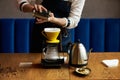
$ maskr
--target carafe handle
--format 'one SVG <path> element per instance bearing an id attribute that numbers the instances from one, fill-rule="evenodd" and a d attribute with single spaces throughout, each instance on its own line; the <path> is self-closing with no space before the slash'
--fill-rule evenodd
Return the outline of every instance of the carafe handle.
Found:
<path id="1" fill-rule="evenodd" d="M 46 49 L 48 48 L 43 48 L 43 52 L 42 52 L 45 57 L 46 54 Z"/>

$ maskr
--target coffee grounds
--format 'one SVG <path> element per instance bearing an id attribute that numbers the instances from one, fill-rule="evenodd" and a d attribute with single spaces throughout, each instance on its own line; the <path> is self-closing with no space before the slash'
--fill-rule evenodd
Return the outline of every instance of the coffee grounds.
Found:
<path id="1" fill-rule="evenodd" d="M 12 77 L 14 77 L 19 75 L 19 73 L 21 73 L 25 72 L 25 69 L 21 68 L 8 67 L 2 67 L 1 63 L 0 65 L 0 78 L 5 77 L 9 77 L 7 78 Z"/>

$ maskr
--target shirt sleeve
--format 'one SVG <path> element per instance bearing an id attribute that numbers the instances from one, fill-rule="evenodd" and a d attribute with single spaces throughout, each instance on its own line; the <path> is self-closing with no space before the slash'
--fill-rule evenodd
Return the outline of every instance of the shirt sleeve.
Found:
<path id="1" fill-rule="evenodd" d="M 35 4 L 39 4 L 42 3 L 43 0 L 17 0 L 20 10 L 22 11 L 23 7 L 27 4 L 31 4 L 31 5 Z"/>
<path id="2" fill-rule="evenodd" d="M 18 4 L 20 10 L 23 11 L 23 7 L 27 4 L 29 4 L 29 1 L 27 0 L 17 0 Z"/>
<path id="3" fill-rule="evenodd" d="M 21 4 L 23 2 L 28 2 L 28 0 L 17 0 L 18 4 Z"/>
<path id="4" fill-rule="evenodd" d="M 71 9 L 68 19 L 70 20 L 70 24 L 67 28 L 69 29 L 74 28 L 78 25 L 78 23 L 80 20 L 82 13 L 85 2 L 85 0 L 72 0 Z"/>

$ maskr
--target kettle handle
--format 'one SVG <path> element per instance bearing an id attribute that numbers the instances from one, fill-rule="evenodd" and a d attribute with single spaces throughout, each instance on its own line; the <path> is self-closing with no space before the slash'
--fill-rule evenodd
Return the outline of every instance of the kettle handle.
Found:
<path id="1" fill-rule="evenodd" d="M 72 42 L 69 42 L 67 46 L 68 50 L 67 53 L 70 54 L 71 52 L 72 44 L 73 46 Z"/>
<path id="2" fill-rule="evenodd" d="M 69 42 L 67 46 L 68 48 L 68 54 L 70 54 L 73 46 L 74 44 L 75 43 Z M 77 43 L 80 43 L 80 39 L 79 40 L 78 38 Z"/>

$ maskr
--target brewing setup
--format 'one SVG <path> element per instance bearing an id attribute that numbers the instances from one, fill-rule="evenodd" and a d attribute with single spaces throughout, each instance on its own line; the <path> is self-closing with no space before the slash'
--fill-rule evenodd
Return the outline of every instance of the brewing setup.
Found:
<path id="1" fill-rule="evenodd" d="M 45 57 L 42 57 L 41 63 L 43 66 L 48 68 L 53 67 L 61 67 L 62 64 L 64 64 L 64 56 L 61 58 L 59 54 L 58 47 L 58 43 L 59 45 L 60 40 L 57 39 L 58 36 L 61 30 L 59 29 L 61 28 L 45 28 L 43 32 L 41 33 L 48 39 L 46 40 L 47 46 L 46 48 L 43 48 L 43 56 Z M 70 43 L 68 48 L 69 62 L 68 64 L 71 66 L 76 68 L 75 71 L 77 73 L 82 75 L 86 75 L 90 74 L 91 70 L 88 68 L 87 67 L 88 62 L 89 54 L 91 51 L 91 49 L 89 53 L 87 53 L 85 48 L 83 44 L 79 42 L 81 41 L 79 39 L 78 41 L 74 43 L 75 44 Z M 36 17 L 42 18 L 44 19 L 48 19 L 49 17 L 49 11 L 47 12 L 44 11 L 40 13 L 41 12 L 37 12 L 33 11 L 33 16 Z"/>
<path id="2" fill-rule="evenodd" d="M 60 40 L 57 39 L 58 36 L 61 30 L 59 29 L 61 28 L 45 28 L 43 32 L 41 33 L 48 39 L 46 40 L 47 46 L 46 48 L 43 48 L 43 53 L 44 57 L 42 57 L 42 59 L 41 64 L 45 67 L 49 67 L 47 68 L 54 67 L 61 67 L 61 66 L 64 62 L 64 55 L 63 58 L 60 58 L 59 52 L 58 49 L 58 45 L 60 41 Z M 88 67 L 87 69 L 88 59 L 89 56 L 88 56 L 91 51 L 88 53 L 87 53 L 85 48 L 83 44 L 79 42 L 81 41 L 79 39 L 77 42 L 73 44 L 71 42 L 68 47 L 69 63 L 70 66 L 76 67 L 76 68 L 75 72 L 80 74 L 87 75 L 89 74 L 91 70 Z"/>

